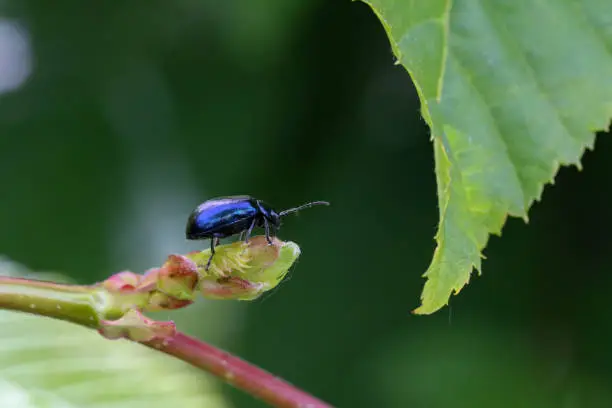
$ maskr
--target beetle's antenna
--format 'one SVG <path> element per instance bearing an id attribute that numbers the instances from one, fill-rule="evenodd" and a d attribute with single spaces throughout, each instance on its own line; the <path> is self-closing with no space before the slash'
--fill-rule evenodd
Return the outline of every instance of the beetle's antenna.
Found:
<path id="1" fill-rule="evenodd" d="M 279 213 L 279 217 L 282 217 L 299 211 L 303 209 L 309 208 L 313 206 L 320 205 L 324 205 L 329 206 L 330 204 L 329 202 L 321 201 L 315 201 L 313 202 L 307 203 L 303 205 L 285 210 Z"/>

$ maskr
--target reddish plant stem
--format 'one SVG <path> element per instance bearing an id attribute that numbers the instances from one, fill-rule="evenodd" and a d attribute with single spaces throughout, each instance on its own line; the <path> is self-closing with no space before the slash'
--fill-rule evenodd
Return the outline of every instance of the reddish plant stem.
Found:
<path id="1" fill-rule="evenodd" d="M 122 308 L 121 294 L 108 292 L 101 286 L 81 286 L 11 277 L 0 276 L 0 309 L 19 311 L 44 317 L 55 318 L 98 330 L 105 328 L 102 323 L 104 319 L 117 320 L 127 311 Z M 150 348 L 180 359 L 196 367 L 209 372 L 224 381 L 278 408 L 331 408 L 331 406 L 302 391 L 279 378 L 239 358 L 208 344 L 176 331 L 171 337 L 146 341 L 134 341 Z"/>
<path id="2" fill-rule="evenodd" d="M 312 396 L 277 377 L 241 359 L 211 345 L 179 332 L 177 332 L 171 339 L 167 339 L 163 344 L 156 342 L 142 342 L 142 344 L 180 359 L 211 373 L 237 388 L 241 389 L 275 407 L 284 408 L 332 408 L 330 405 Z"/>

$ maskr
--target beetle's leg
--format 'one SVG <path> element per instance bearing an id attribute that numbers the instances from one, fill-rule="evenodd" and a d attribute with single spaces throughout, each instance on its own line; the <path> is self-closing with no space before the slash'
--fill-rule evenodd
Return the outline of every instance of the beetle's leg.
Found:
<path id="1" fill-rule="evenodd" d="M 206 265 L 205 270 L 208 271 L 211 264 L 211 262 L 215 254 L 215 240 L 218 240 L 218 238 L 212 237 L 210 242 L 211 246 L 211 256 L 210 256 Z"/>
<path id="2" fill-rule="evenodd" d="M 244 239 L 245 231 L 242 231 L 239 236 L 239 241 L 242 241 Z"/>
<path id="3" fill-rule="evenodd" d="M 267 219 L 264 219 L 265 232 L 265 236 L 267 241 L 269 245 L 272 245 L 272 242 L 270 236 L 270 227 Z"/>
<path id="4" fill-rule="evenodd" d="M 253 229 L 255 226 L 257 219 L 258 218 L 254 218 L 251 224 L 246 233 L 246 236 L 245 243 L 248 243 L 249 240 Z"/>
<path id="5" fill-rule="evenodd" d="M 220 238 L 216 237 L 215 240 L 215 246 L 218 246 L 220 243 Z"/>

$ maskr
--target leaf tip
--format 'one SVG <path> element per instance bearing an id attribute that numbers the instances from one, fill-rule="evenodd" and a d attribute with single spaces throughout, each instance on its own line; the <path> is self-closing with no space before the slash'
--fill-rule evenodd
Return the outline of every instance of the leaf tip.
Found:
<path id="1" fill-rule="evenodd" d="M 436 312 L 444 307 L 448 305 L 448 301 L 442 304 L 430 305 L 429 305 L 424 302 L 418 307 L 410 312 L 413 315 L 430 315 Z"/>

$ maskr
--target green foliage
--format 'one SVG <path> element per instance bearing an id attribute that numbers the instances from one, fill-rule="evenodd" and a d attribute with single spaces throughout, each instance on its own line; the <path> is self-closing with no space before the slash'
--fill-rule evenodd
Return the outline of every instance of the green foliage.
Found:
<path id="1" fill-rule="evenodd" d="M 120 340 L 112 341 L 102 338 L 97 332 L 64 322 L 15 312 L 0 311 L 0 341 L 3 351 L 0 355 L 0 406 L 32 408 L 43 407 L 146 407 L 150 408 L 171 406 L 220 408 L 228 406 L 219 388 L 206 377 L 184 363 L 134 343 Z M 23 271 L 10 262 L 0 262 L 0 275 L 23 276 Z M 37 276 L 41 278 L 57 281 L 59 277 Z"/>
<path id="2" fill-rule="evenodd" d="M 481 255 L 490 234 L 499 234 L 508 215 L 527 218 L 527 211 L 534 201 L 540 199 L 545 184 L 553 181 L 560 165 L 579 165 L 584 149 L 594 147 L 595 131 L 607 129 L 612 111 L 612 4 L 606 0 L 523 2 L 495 0 L 465 1 L 436 0 L 411 2 L 388 0 L 367 0 L 384 25 L 397 59 L 410 73 L 420 97 L 423 116 L 431 128 L 436 166 L 440 218 L 436 248 L 431 265 L 424 275 L 427 279 L 422 295 L 422 304 L 415 312 L 421 314 L 432 313 L 446 305 L 451 294 L 459 292 L 468 282 L 473 269 L 480 271 Z"/>

